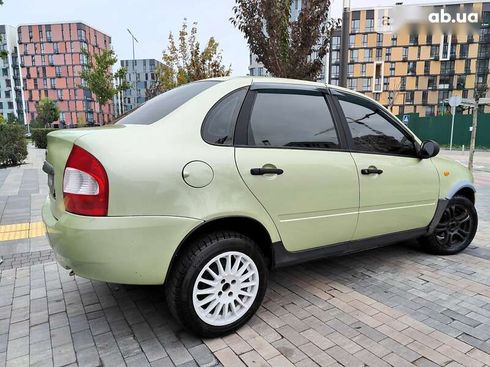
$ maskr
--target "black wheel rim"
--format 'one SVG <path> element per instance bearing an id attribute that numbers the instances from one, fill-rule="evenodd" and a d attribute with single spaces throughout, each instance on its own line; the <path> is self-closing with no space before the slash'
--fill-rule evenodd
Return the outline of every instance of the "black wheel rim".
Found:
<path id="1" fill-rule="evenodd" d="M 467 242 L 470 238 L 473 226 L 473 220 L 468 209 L 464 206 L 459 204 L 453 204 L 447 207 L 440 221 L 435 230 L 435 235 L 436 239 L 439 244 L 448 248 L 457 247 Z"/>

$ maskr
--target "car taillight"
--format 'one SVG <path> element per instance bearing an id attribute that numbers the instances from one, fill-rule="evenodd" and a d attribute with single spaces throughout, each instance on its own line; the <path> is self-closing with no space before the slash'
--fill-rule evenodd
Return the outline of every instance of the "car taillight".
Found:
<path id="1" fill-rule="evenodd" d="M 79 146 L 74 145 L 66 163 L 63 180 L 63 190 L 65 210 L 75 214 L 91 216 L 106 216 L 108 212 L 108 192 L 109 188 L 107 175 L 105 170 L 101 163 L 91 154 Z"/>

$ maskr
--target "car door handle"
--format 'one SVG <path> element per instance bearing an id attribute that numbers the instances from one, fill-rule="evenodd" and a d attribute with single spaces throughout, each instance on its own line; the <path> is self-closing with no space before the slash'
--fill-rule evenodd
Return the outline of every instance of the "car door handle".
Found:
<path id="1" fill-rule="evenodd" d="M 274 174 L 280 175 L 284 172 L 282 169 L 276 168 L 252 168 L 250 171 L 251 175 L 255 175 Z"/>
<path id="2" fill-rule="evenodd" d="M 361 173 L 364 175 L 375 174 L 382 174 L 384 170 L 378 169 L 375 167 L 370 167 L 366 169 L 361 169 Z"/>

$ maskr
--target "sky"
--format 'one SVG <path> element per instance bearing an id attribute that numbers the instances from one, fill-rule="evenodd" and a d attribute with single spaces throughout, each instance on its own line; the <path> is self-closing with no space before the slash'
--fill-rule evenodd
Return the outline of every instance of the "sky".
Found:
<path id="1" fill-rule="evenodd" d="M 0 24 L 17 25 L 24 24 L 72 21 L 80 21 L 101 31 L 112 37 L 112 45 L 119 59 L 132 59 L 131 37 L 127 31 L 128 27 L 140 42 L 136 44 L 136 58 L 154 58 L 160 61 L 163 50 L 166 48 L 169 31 L 175 34 L 180 30 L 183 19 L 187 18 L 189 23 L 198 22 L 199 39 L 202 45 L 213 35 L 222 49 L 224 63 L 232 66 L 232 75 L 245 75 L 248 71 L 249 56 L 247 44 L 241 33 L 229 21 L 235 1 L 231 0 L 68 0 L 4 0 L 4 6 L 0 8 Z M 394 4 L 397 0 L 351 0 L 351 7 L 358 7 Z M 332 17 L 341 17 L 342 0 L 332 0 Z M 404 4 L 422 3 L 422 0 L 405 0 Z"/>

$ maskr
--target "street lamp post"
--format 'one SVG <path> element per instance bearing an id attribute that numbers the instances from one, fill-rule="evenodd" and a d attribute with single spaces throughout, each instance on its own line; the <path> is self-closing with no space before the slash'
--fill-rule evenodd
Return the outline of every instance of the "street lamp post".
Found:
<path id="1" fill-rule="evenodd" d="M 135 42 L 138 43 L 140 43 L 139 42 L 129 28 L 127 30 L 130 35 L 131 35 L 132 41 L 132 51 L 133 59 L 132 66 L 133 72 L 135 75 L 135 65 L 136 61 L 135 54 Z M 134 83 L 135 105 L 137 104 L 137 94 L 136 81 L 135 79 Z"/>

